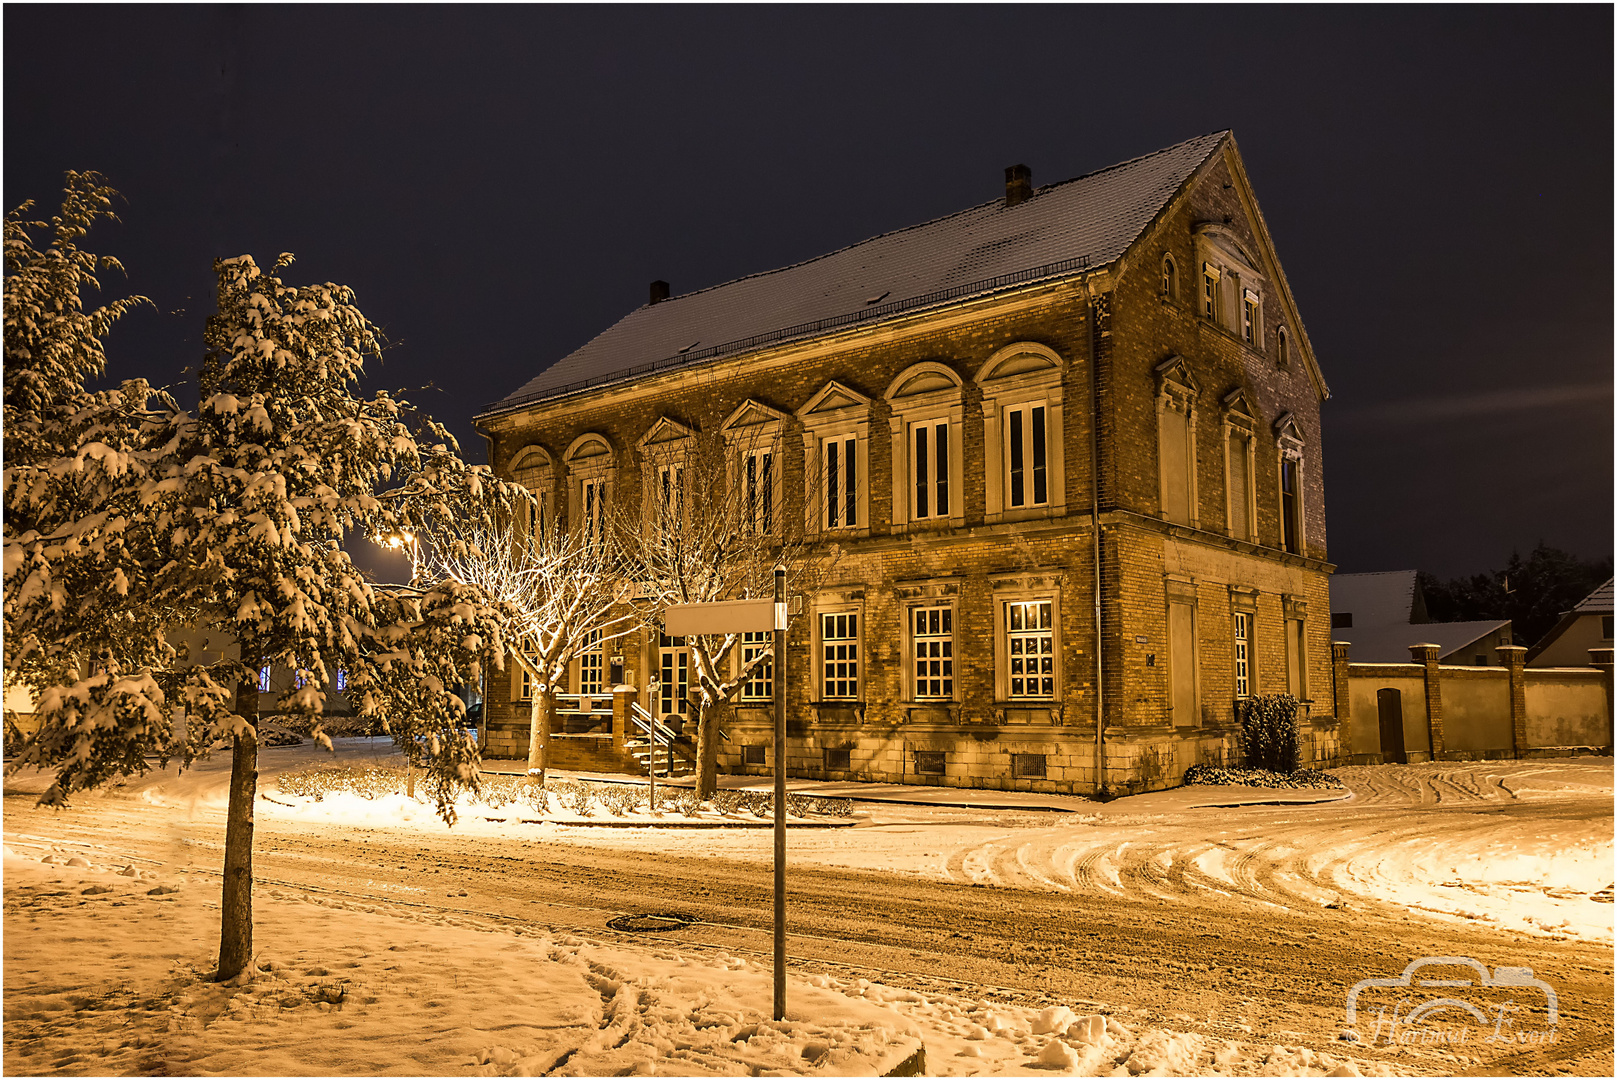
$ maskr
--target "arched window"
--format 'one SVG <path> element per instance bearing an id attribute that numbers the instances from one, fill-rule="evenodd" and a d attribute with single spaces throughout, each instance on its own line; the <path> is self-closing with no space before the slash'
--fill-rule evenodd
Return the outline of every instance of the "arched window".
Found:
<path id="1" fill-rule="evenodd" d="M 1282 326 L 1277 329 L 1276 362 L 1279 367 L 1286 367 L 1289 363 L 1289 335 L 1286 327 Z"/>
<path id="2" fill-rule="evenodd" d="M 1168 300 L 1175 300 L 1177 296 L 1177 270 L 1176 265 L 1171 255 L 1165 255 L 1162 262 L 1162 296 Z"/>

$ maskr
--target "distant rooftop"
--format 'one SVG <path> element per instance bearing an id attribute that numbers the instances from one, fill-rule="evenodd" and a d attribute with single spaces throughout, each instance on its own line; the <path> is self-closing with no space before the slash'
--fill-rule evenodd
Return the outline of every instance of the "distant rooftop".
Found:
<path id="1" fill-rule="evenodd" d="M 1609 580 L 1594 590 L 1590 595 L 1573 607 L 1573 611 L 1583 614 L 1613 614 L 1613 580 Z"/>
<path id="2" fill-rule="evenodd" d="M 1488 620 L 1453 622 L 1427 622 L 1424 600 L 1418 593 L 1417 570 L 1334 575 L 1329 582 L 1332 618 L 1331 639 L 1351 643 L 1350 659 L 1364 663 L 1410 662 L 1410 645 L 1426 643 L 1438 645 L 1443 659 L 1510 624 L 1509 620 Z M 1336 626 L 1343 616 L 1351 616 L 1351 626 Z"/>
<path id="3" fill-rule="evenodd" d="M 1031 198 L 1010 207 L 1002 198 L 915 226 L 887 233 L 808 261 L 644 305 L 485 410 L 484 416 L 585 389 L 788 340 L 817 336 L 849 326 L 1034 281 L 1058 278 L 1109 264 L 1121 256 L 1229 134 L 1216 132 L 1080 177 L 1036 189 Z"/>

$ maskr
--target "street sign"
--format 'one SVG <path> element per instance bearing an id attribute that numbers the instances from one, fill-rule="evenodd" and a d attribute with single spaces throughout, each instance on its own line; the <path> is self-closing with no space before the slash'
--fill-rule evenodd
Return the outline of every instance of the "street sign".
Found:
<path id="1" fill-rule="evenodd" d="M 666 633 L 671 636 L 682 636 L 772 631 L 775 627 L 774 601 L 766 598 L 677 605 L 669 605 L 665 610 L 664 624 Z"/>

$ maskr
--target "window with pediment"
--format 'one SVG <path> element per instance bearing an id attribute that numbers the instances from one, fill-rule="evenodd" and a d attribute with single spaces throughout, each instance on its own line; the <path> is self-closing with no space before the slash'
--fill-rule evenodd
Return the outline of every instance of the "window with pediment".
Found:
<path id="1" fill-rule="evenodd" d="M 1156 366 L 1158 420 L 1160 517 L 1169 522 L 1198 527 L 1198 497 L 1196 477 L 1195 403 L 1199 393 L 1199 387 L 1183 357 L 1173 356 Z"/>
<path id="2" fill-rule="evenodd" d="M 931 525 L 958 526 L 964 523 L 962 447 L 963 443 L 963 382 L 953 370 L 941 363 L 925 362 L 910 366 L 893 380 L 884 395 L 890 406 L 893 459 L 892 512 L 893 527 L 898 530 L 927 527 Z"/>
<path id="3" fill-rule="evenodd" d="M 534 503 L 519 508 L 517 512 L 517 534 L 530 540 L 543 534 L 555 522 L 555 495 L 556 471 L 551 454 L 541 446 L 531 444 L 522 448 L 514 455 L 510 468 L 511 478 L 534 497 Z"/>
<path id="4" fill-rule="evenodd" d="M 685 467 L 694 434 L 691 428 L 664 415 L 637 442 L 641 462 L 642 524 L 647 536 L 665 537 L 675 534 L 686 522 L 686 490 Z"/>
<path id="5" fill-rule="evenodd" d="M 1277 420 L 1275 426 L 1278 463 L 1278 485 L 1280 520 L 1280 547 L 1287 552 L 1300 555 L 1305 554 L 1305 516 L 1304 481 L 1305 445 L 1302 433 L 1293 415 L 1288 411 Z"/>
<path id="6" fill-rule="evenodd" d="M 795 413 L 804 427 L 806 524 L 808 531 L 867 533 L 869 528 L 869 398 L 833 379 Z"/>
<path id="7" fill-rule="evenodd" d="M 721 424 L 721 432 L 726 442 L 734 504 L 742 530 L 751 534 L 778 535 L 781 518 L 781 434 L 787 415 L 753 399 L 747 399 Z"/>
<path id="8" fill-rule="evenodd" d="M 594 543 L 604 539 L 607 521 L 607 511 L 616 479 L 616 456 L 611 444 L 603 434 L 592 432 L 580 436 L 572 443 L 564 457 L 568 478 L 568 526 L 579 531 L 587 542 Z"/>
<path id="9" fill-rule="evenodd" d="M 985 512 L 988 522 L 1059 514 L 1065 511 L 1062 364 L 1060 356 L 1045 346 L 1025 341 L 999 350 L 984 364 L 975 379 L 982 393 L 985 457 Z"/>
<path id="10" fill-rule="evenodd" d="M 1237 388 L 1224 397 L 1222 406 L 1226 500 L 1226 530 L 1233 539 L 1256 543 L 1255 452 L 1258 423 L 1256 412 L 1244 390 Z"/>
<path id="11" fill-rule="evenodd" d="M 1268 291 L 1268 281 L 1259 260 L 1235 231 L 1222 224 L 1208 222 L 1198 226 L 1195 231 L 1196 254 L 1201 267 L 1201 293 L 1197 311 L 1202 317 L 1233 334 L 1252 349 L 1261 351 L 1264 347 L 1263 314 L 1264 298 Z"/>

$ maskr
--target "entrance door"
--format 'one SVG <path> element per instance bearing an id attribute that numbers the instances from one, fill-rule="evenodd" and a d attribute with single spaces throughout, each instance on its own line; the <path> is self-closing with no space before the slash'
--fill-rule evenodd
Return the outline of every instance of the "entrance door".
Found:
<path id="1" fill-rule="evenodd" d="M 1381 753 L 1384 762 L 1406 764 L 1408 759 L 1404 743 L 1404 730 L 1400 691 L 1393 688 L 1382 688 L 1377 691 L 1377 699 Z"/>
<path id="2" fill-rule="evenodd" d="M 683 636 L 674 637 L 664 634 L 660 636 L 659 663 L 658 667 L 661 685 L 657 706 L 659 720 L 678 731 L 682 730 L 682 726 L 688 715 L 689 706 L 687 702 L 690 688 L 690 660 L 688 644 Z"/>

